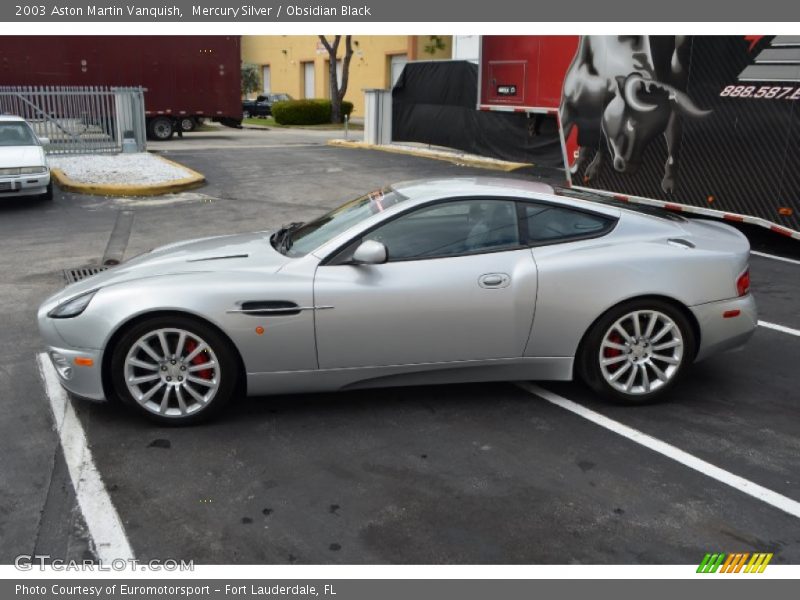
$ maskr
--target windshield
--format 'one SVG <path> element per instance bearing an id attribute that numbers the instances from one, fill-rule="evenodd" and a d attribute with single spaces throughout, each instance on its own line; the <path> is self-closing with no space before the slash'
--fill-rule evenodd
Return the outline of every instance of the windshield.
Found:
<path id="1" fill-rule="evenodd" d="M 0 146 L 26 146 L 39 145 L 31 129 L 25 122 L 16 121 L 10 122 L 0 122 Z"/>
<path id="2" fill-rule="evenodd" d="M 298 227 L 290 232 L 290 243 L 277 248 L 289 256 L 296 257 L 306 255 L 358 223 L 394 205 L 407 199 L 407 197 L 390 188 L 385 188 L 367 194 L 349 202 L 317 219 Z"/>

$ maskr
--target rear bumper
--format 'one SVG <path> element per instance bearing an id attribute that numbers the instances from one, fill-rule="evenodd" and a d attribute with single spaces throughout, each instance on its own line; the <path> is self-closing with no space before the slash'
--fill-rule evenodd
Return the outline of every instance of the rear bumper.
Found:
<path id="1" fill-rule="evenodd" d="M 741 348 L 753 334 L 758 324 L 757 310 L 754 298 L 749 294 L 739 298 L 703 304 L 690 307 L 699 325 L 700 331 L 700 344 L 697 355 L 696 360 L 700 360 L 721 352 Z M 739 311 L 738 315 L 725 317 L 725 313 L 729 314 Z"/>

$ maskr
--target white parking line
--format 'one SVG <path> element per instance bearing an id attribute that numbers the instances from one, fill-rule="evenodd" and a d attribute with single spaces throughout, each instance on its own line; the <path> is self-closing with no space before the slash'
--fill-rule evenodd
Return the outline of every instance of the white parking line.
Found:
<path id="1" fill-rule="evenodd" d="M 58 376 L 46 353 L 42 353 L 37 356 L 39 368 L 54 417 L 57 430 L 72 483 L 80 509 L 94 544 L 98 559 L 104 565 L 110 565 L 116 559 L 129 560 L 135 557 L 129 543 L 121 521 L 94 463 L 82 426 L 66 393 L 59 383 Z"/>
<path id="2" fill-rule="evenodd" d="M 534 384 L 522 382 L 517 385 L 525 390 L 600 426 L 675 461 L 783 511 L 800 519 L 800 502 L 796 501 L 702 460 L 676 447 L 614 420 Z"/>
<path id="3" fill-rule="evenodd" d="M 800 337 L 800 330 L 795 329 L 791 328 L 781 325 L 769 322 L 759 320 L 758 325 L 766 328 L 781 332 Z"/>
<path id="4" fill-rule="evenodd" d="M 770 254 L 758 251 L 751 250 L 750 254 L 779 261 L 793 264 L 800 265 L 800 260 L 793 259 L 785 257 Z"/>

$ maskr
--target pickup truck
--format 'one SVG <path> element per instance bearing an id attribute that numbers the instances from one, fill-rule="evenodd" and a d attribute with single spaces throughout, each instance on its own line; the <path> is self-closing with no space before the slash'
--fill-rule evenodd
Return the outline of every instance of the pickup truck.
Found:
<path id="1" fill-rule="evenodd" d="M 292 98 L 289 94 L 283 93 L 259 95 L 253 100 L 246 100 L 242 101 L 242 108 L 243 118 L 254 117 L 266 117 L 271 115 L 271 108 L 273 103 L 280 101 L 291 100 Z"/>

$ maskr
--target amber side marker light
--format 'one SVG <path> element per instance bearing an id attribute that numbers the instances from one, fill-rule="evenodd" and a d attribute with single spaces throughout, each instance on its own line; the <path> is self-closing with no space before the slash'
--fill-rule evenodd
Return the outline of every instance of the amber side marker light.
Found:
<path id="1" fill-rule="evenodd" d="M 84 357 L 76 357 L 73 361 L 75 365 L 80 366 L 90 367 L 94 365 L 94 362 L 92 358 Z"/>

